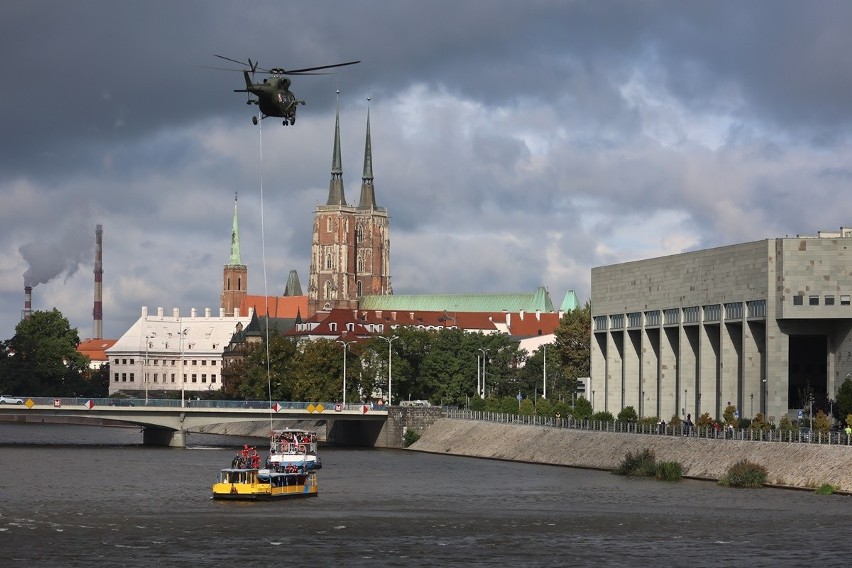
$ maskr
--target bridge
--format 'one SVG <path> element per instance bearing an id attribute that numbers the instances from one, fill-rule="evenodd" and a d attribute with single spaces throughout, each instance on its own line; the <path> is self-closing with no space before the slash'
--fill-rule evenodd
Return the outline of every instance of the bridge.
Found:
<path id="1" fill-rule="evenodd" d="M 234 423 L 275 421 L 277 429 L 282 421 L 290 422 L 296 427 L 301 422 L 309 421 L 318 426 L 325 426 L 325 432 L 318 432 L 322 441 L 342 445 L 389 445 L 382 441 L 382 436 L 389 437 L 385 427 L 389 414 L 387 406 L 373 407 L 360 403 L 356 404 L 252 401 L 188 400 L 181 406 L 181 400 L 135 398 L 131 399 L 85 398 L 21 397 L 22 404 L 0 404 L 0 421 L 8 423 L 39 423 L 44 422 L 86 424 L 107 426 L 132 425 L 141 427 L 143 431 L 143 444 L 176 447 L 185 447 L 187 434 L 207 426 Z M 389 447 L 398 447 L 394 442 Z"/>

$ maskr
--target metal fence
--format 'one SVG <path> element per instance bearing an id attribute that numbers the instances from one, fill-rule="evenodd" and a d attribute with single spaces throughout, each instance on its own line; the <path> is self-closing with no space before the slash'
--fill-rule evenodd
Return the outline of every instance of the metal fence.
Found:
<path id="1" fill-rule="evenodd" d="M 738 429 L 708 426 L 704 427 L 680 425 L 644 424 L 635 422 L 578 420 L 534 415 L 522 415 L 458 409 L 443 409 L 443 415 L 448 418 L 485 421 L 503 423 L 589 431 L 680 437 L 685 436 L 717 440 L 759 441 L 793 443 L 807 443 L 852 446 L 852 437 L 848 436 L 842 431 L 830 431 L 826 432 L 797 429 L 788 430 L 772 429 Z"/>

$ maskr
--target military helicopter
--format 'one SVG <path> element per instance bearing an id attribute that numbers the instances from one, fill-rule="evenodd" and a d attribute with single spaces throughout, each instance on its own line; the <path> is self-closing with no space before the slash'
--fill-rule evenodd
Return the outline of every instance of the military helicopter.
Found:
<path id="1" fill-rule="evenodd" d="M 248 58 L 248 69 L 242 69 L 246 85 L 244 89 L 235 89 L 234 92 L 244 92 L 248 93 L 247 105 L 255 104 L 259 106 L 262 119 L 269 117 L 276 117 L 283 118 L 283 126 L 295 124 L 297 106 L 305 104 L 304 100 L 297 99 L 290 89 L 291 81 L 286 75 L 318 75 L 317 71 L 356 64 L 361 61 L 352 61 L 343 63 L 290 70 L 279 68 L 266 69 L 259 67 L 257 61 L 253 62 Z M 261 73 L 271 75 L 260 83 L 254 83 L 254 73 Z M 242 65 L 247 65 L 243 62 L 224 56 L 213 54 L 218 58 Z M 253 124 L 258 125 L 258 117 L 253 115 L 252 120 Z"/>

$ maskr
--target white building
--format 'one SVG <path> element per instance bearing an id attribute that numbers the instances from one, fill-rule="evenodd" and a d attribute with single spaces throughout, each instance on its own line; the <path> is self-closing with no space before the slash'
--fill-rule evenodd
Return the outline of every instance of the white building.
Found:
<path id="1" fill-rule="evenodd" d="M 149 315 L 147 307 L 143 307 L 140 318 L 113 346 L 106 350 L 110 365 L 110 379 L 109 394 L 121 392 L 176 391 L 195 392 L 219 390 L 221 386 L 223 353 L 234 333 L 246 327 L 252 319 L 252 309 L 243 317 L 237 308 L 233 316 L 224 316 L 225 309 L 221 307 L 217 316 L 212 316 L 210 308 L 206 308 L 203 315 L 199 316 L 193 307 L 189 317 L 182 316 L 176 307 L 169 316 L 164 315 L 163 307 L 158 307 L 156 315 Z"/>

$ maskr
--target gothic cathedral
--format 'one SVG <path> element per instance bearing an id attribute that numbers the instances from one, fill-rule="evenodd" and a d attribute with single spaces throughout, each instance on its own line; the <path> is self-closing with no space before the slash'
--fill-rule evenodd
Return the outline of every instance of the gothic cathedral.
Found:
<path id="1" fill-rule="evenodd" d="M 389 220 L 387 209 L 377 207 L 373 182 L 369 108 L 368 109 L 363 173 L 360 199 L 357 207 L 346 204 L 342 173 L 338 103 L 335 128 L 331 177 L 327 204 L 317 206 L 313 229 L 308 306 L 310 314 L 337 308 L 357 309 L 359 297 L 370 295 L 391 295 Z"/>

